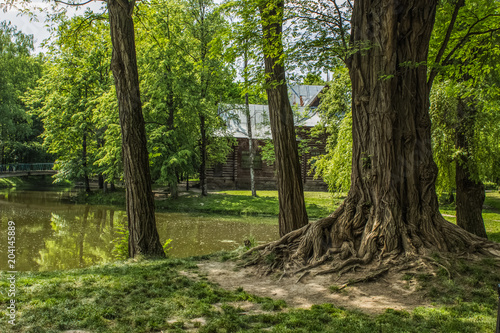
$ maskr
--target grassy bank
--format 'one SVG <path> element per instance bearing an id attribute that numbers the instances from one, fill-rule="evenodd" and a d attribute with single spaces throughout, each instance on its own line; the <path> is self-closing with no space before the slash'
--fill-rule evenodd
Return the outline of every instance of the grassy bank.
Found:
<path id="1" fill-rule="evenodd" d="M 20 186 L 25 184 L 25 181 L 20 177 L 10 177 L 6 178 L 0 178 L 0 188 L 12 188 Z"/>
<path id="2" fill-rule="evenodd" d="M 185 193 L 176 199 L 166 198 L 160 198 L 156 200 L 156 208 L 158 212 L 166 211 L 173 212 L 181 212 L 236 215 L 265 216 L 277 216 L 279 212 L 278 196 L 277 191 L 258 191 L 258 197 L 252 197 L 249 191 L 227 191 L 223 192 L 213 192 L 205 197 L 201 197 L 199 193 L 193 192 Z M 324 192 L 305 192 L 305 198 L 307 211 L 311 220 L 324 217 L 331 213 L 341 199 L 332 199 L 331 194 Z M 95 192 L 88 194 L 82 192 L 79 197 L 74 199 L 78 202 L 84 202 L 92 204 L 107 204 L 125 206 L 125 195 L 123 190 L 104 194 L 100 192 Z"/>
<path id="3" fill-rule="evenodd" d="M 284 301 L 254 296 L 239 288 L 235 290 L 224 290 L 211 283 L 198 270 L 195 259 L 164 259 L 158 260 L 131 262 L 121 262 L 84 269 L 59 272 L 33 273 L 18 273 L 16 283 L 16 325 L 12 326 L 7 322 L 6 309 L 10 300 L 5 293 L 0 294 L 1 332 L 59 332 L 67 330 L 82 330 L 90 332 L 182 332 L 187 329 L 203 332 L 260 332 L 264 330 L 274 332 L 492 332 L 495 324 L 496 298 L 493 283 L 498 275 L 498 266 L 494 271 L 489 261 L 471 265 L 458 260 L 452 272 L 457 278 L 449 281 L 446 274 L 434 276 L 421 276 L 417 278 L 428 292 L 429 302 L 434 301 L 435 308 L 418 308 L 410 312 L 387 309 L 383 314 L 372 316 L 359 312 L 336 307 L 332 304 L 315 305 L 309 310 L 289 309 Z M 254 304 L 257 311 L 248 312 L 240 308 L 241 301 Z M 7 273 L 0 273 L 0 289 L 8 290 Z"/>
<path id="4" fill-rule="evenodd" d="M 14 177 L 0 178 L 0 188 L 41 188 L 64 187 L 71 187 L 72 185 L 70 181 L 56 184 L 52 183 L 54 179 L 50 176 L 26 176 L 22 177 Z"/>
<path id="5" fill-rule="evenodd" d="M 279 211 L 278 196 L 277 191 L 258 191 L 259 196 L 255 198 L 250 195 L 250 191 L 222 191 L 211 193 L 207 197 L 202 197 L 197 193 L 189 193 L 181 196 L 177 199 L 166 199 L 156 200 L 156 207 L 158 212 L 166 211 L 173 212 L 185 212 L 207 214 L 260 216 L 277 216 Z M 333 198 L 331 194 L 324 192 L 305 192 L 306 207 L 310 219 L 315 220 L 329 215 L 337 206 L 343 198 Z M 489 238 L 500 243 L 500 194 L 496 191 L 487 191 L 483 212 L 483 217 Z M 78 201 L 93 204 L 109 204 L 124 207 L 125 201 L 124 190 L 105 194 L 95 192 L 89 195 L 82 193 Z M 451 205 L 442 205 L 440 209 L 445 218 L 451 222 L 456 223 L 455 207 Z"/>
<path id="6" fill-rule="evenodd" d="M 486 194 L 486 198 L 483 206 L 483 210 L 482 214 L 485 225 L 486 230 L 489 239 L 500 243 L 500 193 L 497 191 L 488 191 Z M 451 222 L 456 223 L 456 214 L 454 205 L 441 205 L 440 210 L 443 215 L 447 220 Z"/>
<path id="7" fill-rule="evenodd" d="M 215 213 L 219 214 L 240 215 L 248 215 L 277 216 L 279 212 L 278 196 L 277 191 L 258 191 L 258 197 L 252 197 L 250 191 L 225 191 L 221 192 L 210 193 L 207 197 L 202 197 L 197 194 L 186 195 L 174 200 L 170 199 L 157 201 L 157 209 L 164 210 L 182 212 Z M 307 212 L 310 219 L 316 219 L 324 217 L 331 213 L 338 203 L 338 201 L 332 199 L 331 194 L 323 192 L 305 192 L 305 199 Z"/>

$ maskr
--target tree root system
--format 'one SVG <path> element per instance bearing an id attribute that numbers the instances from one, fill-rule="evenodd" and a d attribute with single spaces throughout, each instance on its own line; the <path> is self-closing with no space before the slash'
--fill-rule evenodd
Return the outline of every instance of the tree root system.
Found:
<path id="1" fill-rule="evenodd" d="M 452 276 L 448 267 L 448 260 L 462 256 L 485 256 L 500 258 L 500 244 L 489 241 L 469 233 L 444 219 L 440 214 L 423 214 L 404 223 L 394 217 L 394 212 L 387 208 L 383 214 L 366 205 L 361 204 L 352 205 L 349 197 L 333 214 L 287 234 L 277 241 L 255 247 L 242 254 L 243 266 L 258 265 L 260 274 L 267 275 L 274 273 L 280 274 L 280 280 L 286 276 L 297 276 L 296 284 L 308 275 L 337 274 L 339 277 L 348 272 L 357 271 L 357 277 L 343 284 L 341 289 L 351 284 L 376 279 L 390 271 L 395 272 L 411 271 L 420 266 L 425 266 L 430 270 L 443 270 L 451 280 Z M 439 263 L 434 257 L 440 257 Z"/>

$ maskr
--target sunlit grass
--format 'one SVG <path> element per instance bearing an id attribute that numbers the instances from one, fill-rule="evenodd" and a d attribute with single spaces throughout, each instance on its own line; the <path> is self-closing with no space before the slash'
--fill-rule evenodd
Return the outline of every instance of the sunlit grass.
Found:
<path id="1" fill-rule="evenodd" d="M 23 184 L 23 182 L 21 178 L 17 177 L 9 177 L 5 178 L 0 178 L 0 188 L 10 188 L 15 187 L 20 184 Z"/>
<path id="2" fill-rule="evenodd" d="M 483 209 L 482 214 L 487 234 L 489 239 L 493 241 L 500 242 L 500 193 L 493 191 L 487 191 L 485 201 L 483 205 Z M 440 208 L 441 213 L 443 214 L 444 218 L 453 223 L 456 223 L 456 213 L 454 205 L 442 205 Z"/>
<path id="3" fill-rule="evenodd" d="M 435 302 L 433 307 L 420 307 L 412 311 L 400 311 L 389 309 L 378 315 L 368 315 L 361 312 L 337 307 L 333 304 L 318 304 L 309 309 L 287 309 L 285 301 L 251 295 L 240 288 L 233 290 L 224 290 L 210 282 L 197 268 L 197 259 L 169 259 L 120 262 L 83 269 L 55 272 L 33 273 L 18 273 L 16 303 L 17 309 L 16 326 L 7 323 L 6 308 L 10 300 L 5 293 L 0 294 L 0 322 L 1 332 L 42 332 L 47 333 L 71 330 L 83 330 L 91 332 L 183 332 L 189 329 L 204 332 L 332 332 L 489 332 L 494 330 L 496 316 L 496 295 L 491 283 L 499 272 L 491 269 L 493 263 L 485 261 L 474 264 L 461 260 L 456 262 L 453 267 L 454 281 L 448 280 L 446 274 L 427 278 L 420 283 L 430 298 L 421 303 Z M 238 301 L 252 302 L 259 311 L 248 313 L 237 306 Z M 0 273 L 0 288 L 7 288 L 6 273 Z M 216 260 L 221 257 L 209 257 Z"/>
<path id="4" fill-rule="evenodd" d="M 258 197 L 252 197 L 250 191 L 220 191 L 218 192 L 210 192 L 208 196 L 204 197 L 200 196 L 199 193 L 192 193 L 187 195 L 183 195 L 176 199 L 159 200 L 155 203 L 158 211 L 193 212 L 198 213 L 239 215 L 250 216 L 278 216 L 279 210 L 278 191 L 257 191 Z M 341 199 L 334 199 L 331 194 L 324 192 L 305 192 L 305 199 L 308 215 L 311 220 L 319 219 L 328 215 L 335 209 Z"/>

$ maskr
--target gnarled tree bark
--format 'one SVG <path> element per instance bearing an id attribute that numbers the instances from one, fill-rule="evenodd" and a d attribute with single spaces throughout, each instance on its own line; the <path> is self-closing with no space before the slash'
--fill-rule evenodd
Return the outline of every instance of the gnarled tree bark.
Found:
<path id="1" fill-rule="evenodd" d="M 114 78 L 118 101 L 120 122 L 122 137 L 122 145 L 125 183 L 126 187 L 126 208 L 128 220 L 129 238 L 129 256 L 134 257 L 140 254 L 150 256 L 164 256 L 163 250 L 156 227 L 154 208 L 154 199 L 152 191 L 148 154 L 144 122 L 140 97 L 135 45 L 134 28 L 132 16 L 135 1 L 121 0 L 107 0 L 110 23 L 111 39 L 113 47 L 111 66 Z"/>
<path id="2" fill-rule="evenodd" d="M 273 251 L 277 260 L 273 267 L 291 266 L 300 267 L 297 271 L 313 267 L 333 258 L 339 260 L 338 265 L 327 272 L 343 270 L 346 266 L 367 264 L 376 259 L 388 264 L 418 256 L 427 256 L 430 252 L 481 251 L 490 246 L 498 248 L 498 244 L 490 243 L 445 220 L 439 212 L 435 185 L 437 167 L 432 158 L 429 108 L 429 95 L 426 63 L 430 36 L 433 26 L 437 1 L 427 0 L 410 0 L 406 1 L 384 0 L 380 1 L 360 0 L 355 2 L 352 18 L 351 46 L 358 48 L 347 61 L 352 83 L 353 148 L 351 187 L 346 199 L 331 216 L 305 226 L 286 235 L 277 241 L 262 247 L 262 255 Z"/>

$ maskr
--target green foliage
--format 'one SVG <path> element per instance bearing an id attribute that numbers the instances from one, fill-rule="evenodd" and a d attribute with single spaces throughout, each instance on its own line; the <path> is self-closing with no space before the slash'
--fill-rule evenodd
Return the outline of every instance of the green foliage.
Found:
<path id="1" fill-rule="evenodd" d="M 91 20 L 85 17 L 78 17 L 68 20 L 62 17 L 59 26 L 57 37 L 50 48 L 43 76 L 38 83 L 38 86 L 26 95 L 26 100 L 30 105 L 33 113 L 42 119 L 44 125 L 43 140 L 48 151 L 57 157 L 55 168 L 59 171 L 56 176 L 57 180 L 76 179 L 101 173 L 111 180 L 120 175 L 121 166 L 119 148 L 121 146 L 116 99 L 114 92 L 110 70 L 111 45 L 108 24 L 99 20 Z M 83 25 L 86 29 L 79 31 Z"/>
<path id="2" fill-rule="evenodd" d="M 112 254 L 115 260 L 124 260 L 129 258 L 129 250 L 128 246 L 129 242 L 129 232 L 126 219 L 120 219 L 115 225 L 117 237 L 112 240 L 113 244 Z M 168 238 L 162 246 L 165 254 L 168 256 L 168 253 L 171 248 L 170 244 L 173 240 Z"/>
<path id="3" fill-rule="evenodd" d="M 455 188 L 455 164 L 453 158 L 455 150 L 455 134 L 454 129 L 456 125 L 456 117 L 457 99 L 452 97 L 454 92 L 450 91 L 454 88 L 446 83 L 436 82 L 433 86 L 430 96 L 430 113 L 432 124 L 432 140 L 433 156 L 438 168 L 438 177 L 436 181 L 436 189 L 439 195 L 445 193 L 449 193 Z"/>
<path id="4" fill-rule="evenodd" d="M 42 59 L 31 55 L 33 48 L 33 36 L 24 34 L 6 22 L 0 22 L 0 142 L 0 164 L 20 162 L 40 162 L 51 161 L 49 157 L 41 146 L 41 140 L 36 137 L 42 132 L 41 124 L 38 118 L 27 113 L 25 104 L 22 99 L 23 94 L 35 85 L 36 81 L 41 76 Z"/>
<path id="5" fill-rule="evenodd" d="M 349 190 L 350 186 L 352 151 L 352 123 L 351 106 L 350 79 L 346 68 L 339 68 L 335 73 L 333 81 L 328 84 L 329 88 L 323 96 L 318 111 L 321 118 L 321 122 L 315 129 L 317 135 L 323 134 L 327 136 L 326 153 L 323 155 L 317 156 L 310 160 L 313 169 L 316 177 L 322 177 L 328 185 L 331 192 L 345 192 Z"/>
<path id="6" fill-rule="evenodd" d="M 499 98 L 500 94 L 499 68 L 500 56 L 499 39 L 500 9 L 495 1 L 484 0 L 479 2 L 443 2 L 439 5 L 430 48 L 430 77 L 437 75 L 431 94 L 431 103 L 432 133 L 434 156 L 439 168 L 437 186 L 438 192 L 451 192 L 455 185 L 454 170 L 456 162 L 463 164 L 475 181 L 500 181 L 499 167 L 500 146 L 497 139 L 500 132 Z M 458 130 L 466 136 L 467 148 L 455 147 L 455 136 Z M 465 118 L 457 114 L 459 102 L 465 103 L 467 109 Z M 456 23 L 451 26 L 453 14 L 457 8 Z M 450 30 L 449 41 L 445 38 Z"/>
<path id="7" fill-rule="evenodd" d="M 493 98 L 486 101 L 476 99 L 474 105 L 469 107 L 475 108 L 473 127 L 468 129 L 469 150 L 465 151 L 455 145 L 455 136 L 460 124 L 457 114 L 458 102 L 461 97 L 468 93 L 464 91 L 470 89 L 466 85 L 449 81 L 438 81 L 434 83 L 430 98 L 431 103 L 430 110 L 432 125 L 432 139 L 434 159 L 438 166 L 439 172 L 436 186 L 439 194 L 450 193 L 455 189 L 455 163 L 464 163 L 474 180 L 499 182 L 500 176 L 498 165 L 500 153 L 500 145 L 496 139 L 500 134 L 500 115 L 498 111 L 498 106 L 493 104 Z"/>
<path id="8" fill-rule="evenodd" d="M 137 41 L 139 70 L 141 74 L 141 87 L 153 179 L 175 188 L 181 174 L 187 177 L 197 171 L 201 162 L 201 135 L 207 137 L 207 160 L 208 164 L 224 161 L 233 143 L 223 137 L 223 124 L 218 104 L 232 98 L 239 93 L 232 82 L 232 71 L 224 62 L 221 52 L 221 36 L 226 28 L 226 24 L 211 1 L 169 1 L 157 0 L 140 6 L 137 18 Z"/>
<path id="9" fill-rule="evenodd" d="M 304 79 L 302 84 L 305 85 L 326 85 L 326 82 L 322 79 L 320 75 L 311 73 L 307 73 L 307 74 Z"/>
<path id="10" fill-rule="evenodd" d="M 293 68 L 297 66 L 304 72 L 308 73 L 305 80 L 311 79 L 311 75 L 318 76 L 319 72 L 334 71 L 345 63 L 350 51 L 349 39 L 350 33 L 350 20 L 352 9 L 352 2 L 348 1 L 298 0 L 286 3 L 287 9 L 286 13 L 290 26 L 287 30 L 290 37 L 287 52 L 289 59 L 289 67 Z"/>

